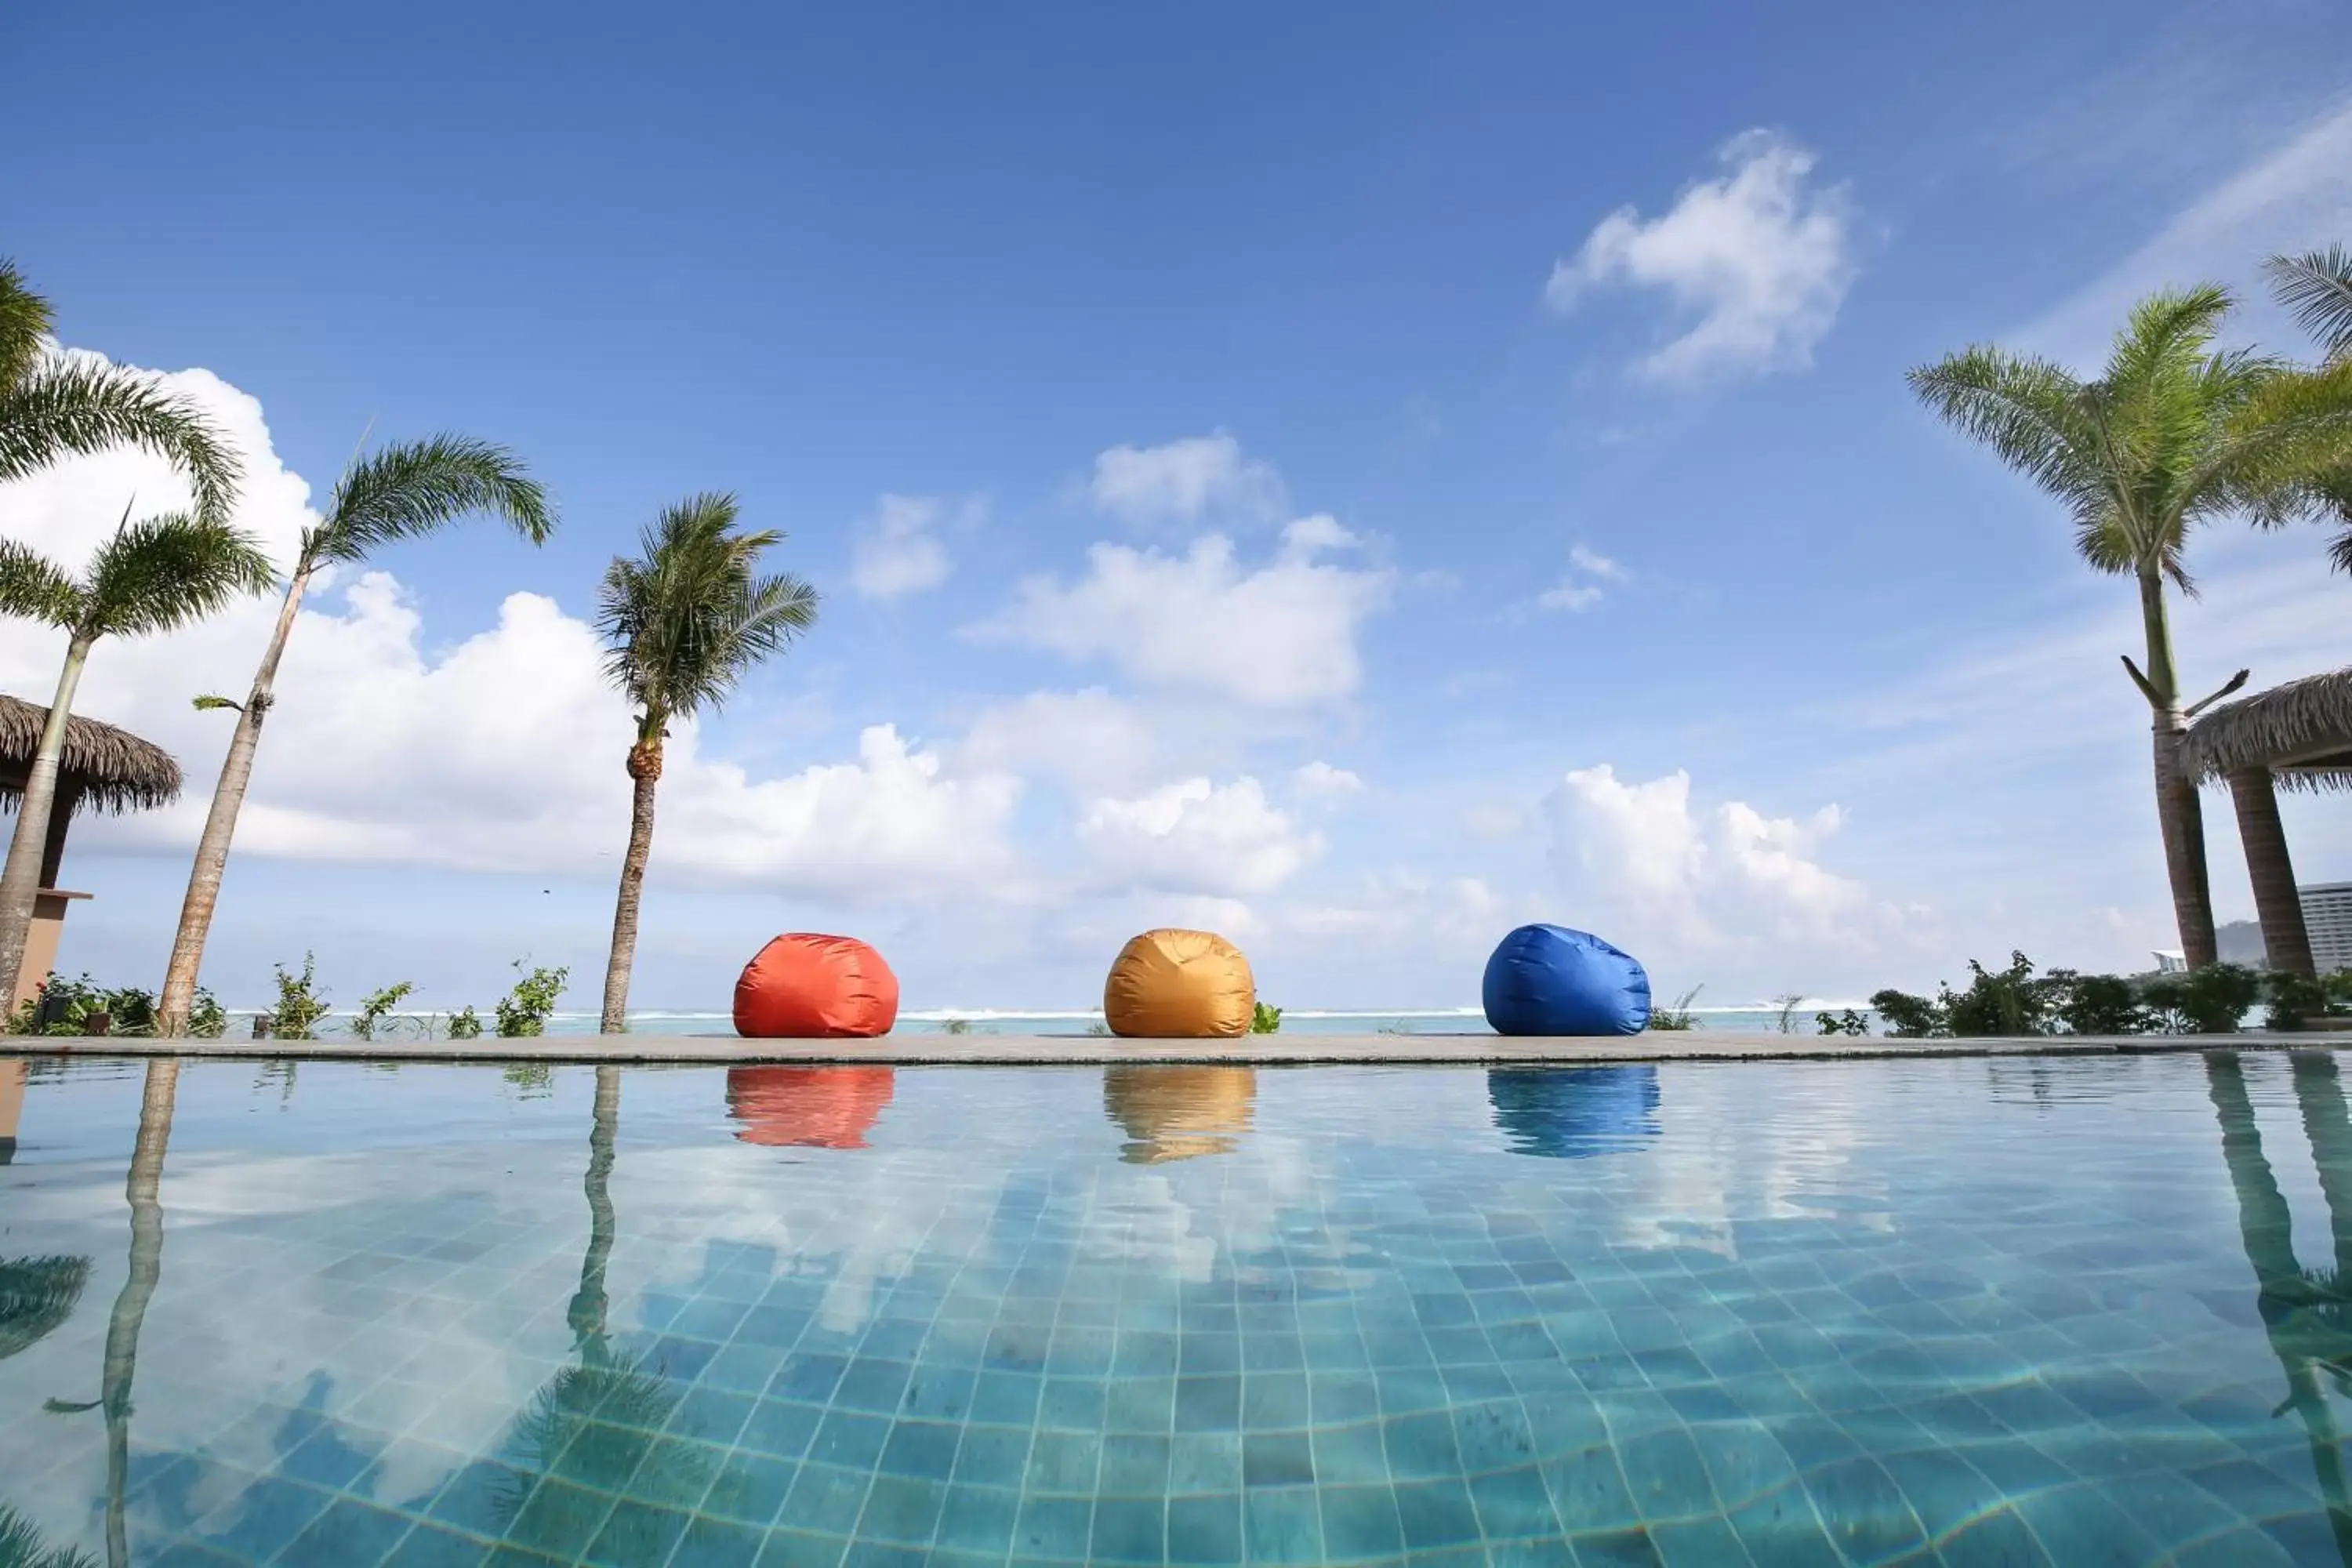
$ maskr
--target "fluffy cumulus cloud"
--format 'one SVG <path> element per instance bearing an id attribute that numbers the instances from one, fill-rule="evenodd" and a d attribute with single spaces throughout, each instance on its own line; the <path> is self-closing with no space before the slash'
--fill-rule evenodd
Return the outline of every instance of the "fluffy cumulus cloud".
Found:
<path id="1" fill-rule="evenodd" d="M 1248 521 L 1269 521 L 1281 515 L 1286 498 L 1280 476 L 1271 465 L 1245 458 L 1238 441 L 1223 430 L 1148 447 L 1121 445 L 1099 453 L 1087 490 L 1099 510 L 1132 524 L 1198 522 L 1205 518 L 1229 516 Z"/>
<path id="2" fill-rule="evenodd" d="M 1326 516 L 1290 523 L 1275 558 L 1253 570 L 1243 563 L 1232 540 L 1217 533 L 1201 537 L 1182 555 L 1103 542 L 1088 550 L 1088 573 L 1071 584 L 1040 576 L 1021 584 L 1010 610 L 973 629 L 979 638 L 1039 647 L 1075 660 L 1108 659 L 1132 679 L 1156 689 L 1213 697 L 1264 710 L 1297 709 L 1347 698 L 1356 690 L 1363 675 L 1357 642 L 1360 626 L 1391 595 L 1395 574 L 1388 569 L 1344 565 L 1323 557 L 1353 539 Z"/>
<path id="3" fill-rule="evenodd" d="M 1314 760 L 1297 769 L 1292 775 L 1294 792 L 1302 799 L 1325 802 L 1333 801 L 1361 793 L 1365 786 L 1360 777 L 1351 771 L 1338 767 L 1320 760 Z"/>
<path id="4" fill-rule="evenodd" d="M 1737 800 L 1705 811 L 1693 806 L 1690 775 L 1680 771 L 1638 784 L 1621 780 L 1604 764 L 1570 773 L 1547 802 L 1553 834 L 1552 860 L 1560 878 L 1597 921 L 1604 916 L 1689 952 L 1756 942 L 1813 942 L 1847 934 L 1872 908 L 1865 888 L 1822 867 L 1816 857 L 1841 825 L 1840 810 L 1832 805 L 1803 819 L 1769 817 Z"/>
<path id="5" fill-rule="evenodd" d="M 1723 174 L 1690 186 L 1670 210 L 1646 221 L 1632 205 L 1612 213 L 1595 227 L 1574 257 L 1556 263 L 1547 287 L 1547 301 L 1560 314 L 1578 309 L 1600 288 L 1620 284 L 1664 291 L 1691 322 L 1678 336 L 1640 362 L 1646 378 L 1675 384 L 1805 366 L 1830 327 L 1858 269 L 1853 256 L 1854 208 L 1845 186 L 1815 183 L 1816 154 L 1778 133 L 1757 129 L 1734 137 L 1719 152 Z"/>
<path id="6" fill-rule="evenodd" d="M 1077 826 L 1077 836 L 1098 875 L 1112 886 L 1217 896 L 1260 894 L 1280 887 L 1317 856 L 1322 847 L 1319 836 L 1300 829 L 1288 814 L 1272 805 L 1256 778 L 1244 776 L 1222 786 L 1204 777 L 1183 780 L 1131 798 L 1105 798 L 1092 802 Z"/>
<path id="7" fill-rule="evenodd" d="M 610 868 L 626 822 L 628 713 L 602 679 L 593 628 L 542 595 L 510 595 L 493 626 L 444 647 L 426 641 L 417 603 L 389 574 L 323 576 L 295 626 L 237 838 L 241 853 L 540 871 Z M 674 734 L 663 784 L 660 875 L 744 886 L 777 884 L 847 900 L 882 883 L 894 890 L 1006 886 L 1013 857 L 1006 836 L 1020 781 L 993 770 L 950 773 L 939 749 L 913 744 L 887 725 L 865 731 L 856 757 L 767 778 L 704 754 L 693 726 Z M 191 780 L 190 796 L 171 811 L 80 827 L 82 841 L 176 847 L 192 844 L 228 732 L 227 715 L 194 712 L 189 699 L 206 690 L 243 695 L 277 608 L 257 600 L 169 637 L 102 644 L 91 662 L 77 710 L 122 723 L 178 754 Z M 131 496 L 142 512 L 184 503 L 185 489 L 159 461 L 123 452 L 74 461 L 0 491 L 10 532 L 68 563 L 79 566 Z M 310 517 L 307 487 L 276 458 L 257 403 L 206 373 L 192 370 L 167 379 L 209 409 L 245 455 L 248 473 L 238 519 L 283 560 Z M 0 687 L 46 693 L 62 647 L 57 633 L 20 622 L 0 623 Z"/>
<path id="8" fill-rule="evenodd" d="M 950 552 L 939 534 L 947 510 L 938 499 L 885 494 L 879 500 L 875 515 L 858 527 L 853 547 L 851 583 L 857 592 L 868 597 L 889 599 L 934 589 L 946 580 L 953 567 Z M 969 502 L 964 509 L 967 517 L 976 509 Z"/>

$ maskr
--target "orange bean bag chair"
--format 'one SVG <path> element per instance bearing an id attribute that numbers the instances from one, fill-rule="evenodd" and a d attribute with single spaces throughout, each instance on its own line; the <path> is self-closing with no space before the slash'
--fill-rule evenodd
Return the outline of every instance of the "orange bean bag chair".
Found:
<path id="1" fill-rule="evenodd" d="M 1233 1151 L 1240 1135 L 1250 1130 L 1255 1090 L 1255 1070 L 1239 1067 L 1138 1064 L 1104 1067 L 1106 1112 L 1127 1132 L 1129 1141 L 1122 1147 L 1122 1160 L 1131 1163 L 1157 1163 Z"/>
<path id="2" fill-rule="evenodd" d="M 865 1148 L 864 1134 L 873 1126 L 895 1092 L 893 1068 L 877 1067 L 759 1067 L 729 1068 L 726 1093 L 729 1115 L 743 1124 L 735 1134 L 740 1141 L 764 1146 L 811 1146 L 833 1149 Z"/>
<path id="3" fill-rule="evenodd" d="M 899 991 L 896 976 L 874 947 L 852 938 L 812 933 L 789 933 L 774 937 L 745 967 L 736 987 L 732 1015 L 739 1035 L 750 1037 L 871 1037 L 887 1033 L 895 1024 Z"/>
<path id="4" fill-rule="evenodd" d="M 1130 1037 L 1238 1037 L 1249 1032 L 1255 1001 L 1254 980 L 1246 958 L 1228 941 L 1212 932 L 1163 928 L 1143 933 L 1127 942 L 1109 971 L 1105 988 L 1105 1021 L 1115 1035 Z"/>

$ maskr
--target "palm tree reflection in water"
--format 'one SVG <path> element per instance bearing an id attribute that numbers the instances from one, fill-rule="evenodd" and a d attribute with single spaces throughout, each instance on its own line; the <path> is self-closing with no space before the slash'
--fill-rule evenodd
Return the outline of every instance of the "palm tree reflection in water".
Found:
<path id="1" fill-rule="evenodd" d="M 148 1307 L 160 1280 L 163 1235 L 160 1179 L 172 1129 L 180 1062 L 174 1058 L 151 1060 L 146 1068 L 139 1124 L 126 1184 L 131 1226 L 128 1274 L 110 1314 L 105 1343 L 100 1394 L 97 1402 L 71 1403 L 52 1399 L 45 1406 L 53 1413 L 68 1414 L 101 1408 L 109 1439 L 105 1529 L 109 1568 L 122 1568 L 129 1561 L 125 1504 L 129 1458 L 129 1426 L 139 1338 Z"/>
<path id="2" fill-rule="evenodd" d="M 2257 1279 L 2259 1317 L 2287 1380 L 2287 1397 L 2274 1415 L 2293 1409 L 2303 1424 L 2339 1560 L 2352 1568 L 2352 1508 L 2336 1425 L 2321 1373 L 2341 1392 L 2352 1394 L 2352 1128 L 2333 1055 L 2318 1051 L 2293 1052 L 2294 1089 L 2329 1213 L 2335 1253 L 2333 1268 L 2304 1270 L 2294 1253 L 2291 1210 L 2263 1152 L 2258 1126 L 2237 1053 L 2222 1051 L 2206 1056 L 2210 1094 L 2221 1125 L 2223 1152 L 2238 1205 L 2244 1251 Z"/>
<path id="3" fill-rule="evenodd" d="M 592 1225 L 578 1286 L 566 1312 L 577 1360 L 543 1384 L 512 1430 L 511 1440 L 522 1461 L 519 1477 L 500 1498 L 508 1539 L 522 1545 L 581 1542 L 595 1531 L 614 1495 L 625 1491 L 637 1500 L 693 1504 L 709 1479 L 691 1447 L 663 1431 L 681 1399 L 677 1386 L 613 1349 L 608 1330 L 607 1268 L 616 1235 L 616 1217 L 608 1189 L 614 1156 L 620 1092 L 620 1068 L 598 1065 L 585 1191 Z M 637 1561 L 627 1542 L 605 1541 L 617 1561 Z"/>

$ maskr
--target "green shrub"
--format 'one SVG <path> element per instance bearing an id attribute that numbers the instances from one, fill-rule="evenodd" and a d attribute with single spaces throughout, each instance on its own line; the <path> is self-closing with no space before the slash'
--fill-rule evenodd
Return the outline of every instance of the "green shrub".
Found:
<path id="1" fill-rule="evenodd" d="M 481 1032 L 481 1024 L 476 1011 L 470 1005 L 449 1016 L 446 1036 L 452 1040 L 479 1038 Z"/>
<path id="2" fill-rule="evenodd" d="M 2156 1022 L 2141 1003 L 2129 980 L 2108 974 L 2078 975 L 2061 970 L 2053 975 L 2066 975 L 2071 983 L 2068 993 L 2056 1009 L 2068 1033 L 2085 1036 L 2116 1036 L 2147 1033 Z"/>
<path id="3" fill-rule="evenodd" d="M 2312 1020 L 2342 1011 L 2330 994 L 2326 981 L 2282 971 L 2269 973 L 2264 978 L 2268 1006 L 2263 1025 L 2270 1030 L 2293 1031 L 2303 1029 Z"/>
<path id="4" fill-rule="evenodd" d="M 218 1038 L 225 1033 L 227 1022 L 226 1011 L 209 990 L 200 986 L 195 991 L 189 1015 L 188 1032 L 191 1037 L 202 1038 Z"/>
<path id="5" fill-rule="evenodd" d="M 2144 984 L 2139 994 L 2143 1004 L 2157 1016 L 2166 1032 L 2211 1034 L 2236 1032 L 2245 1013 L 2262 997 L 2262 979 L 2250 968 L 2222 962 L 2183 973 L 2162 974 Z"/>
<path id="6" fill-rule="evenodd" d="M 1939 1001 L 1887 988 L 1874 994 L 1869 999 L 1871 1007 L 1885 1025 L 1888 1036 L 1908 1038 L 1941 1037 L 1950 1034 L 1943 1005 Z"/>
<path id="7" fill-rule="evenodd" d="M 415 990 L 414 982 L 401 981 L 363 997 L 350 1025 L 350 1032 L 357 1038 L 373 1040 L 379 1027 L 397 1028 L 398 1020 L 389 1016 L 399 1003 Z"/>
<path id="8" fill-rule="evenodd" d="M 1254 1002 L 1254 1009 L 1250 1030 L 1252 1035 L 1267 1035 L 1278 1032 L 1281 1025 L 1282 1009 L 1269 1005 L 1262 1001 Z"/>
<path id="9" fill-rule="evenodd" d="M 1837 1036 L 1862 1037 L 1869 1033 L 1867 1019 L 1849 1007 L 1835 1015 L 1823 1011 L 1816 1013 L 1815 1019 L 1818 1034 L 1824 1037 Z"/>
<path id="10" fill-rule="evenodd" d="M 546 1022 L 566 985 L 569 968 L 535 967 L 521 976 L 509 993 L 495 1005 L 496 1033 L 501 1037 L 523 1037 L 543 1036 Z M 521 973 L 523 961 L 516 960 L 513 968 Z"/>
<path id="11" fill-rule="evenodd" d="M 268 1015 L 272 1035 L 284 1039 L 315 1039 L 314 1026 L 331 1012 L 330 1004 L 316 991 L 314 954 L 306 952 L 303 968 L 299 976 L 291 974 L 281 965 L 274 966 L 278 995 L 278 1005 Z"/>

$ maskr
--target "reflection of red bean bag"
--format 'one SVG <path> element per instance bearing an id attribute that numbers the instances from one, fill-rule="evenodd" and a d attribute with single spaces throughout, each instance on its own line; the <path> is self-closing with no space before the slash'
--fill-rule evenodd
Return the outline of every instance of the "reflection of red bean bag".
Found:
<path id="1" fill-rule="evenodd" d="M 739 1035 L 753 1037 L 868 1037 L 887 1034 L 895 1024 L 899 987 L 892 971 L 872 946 L 850 937 L 793 932 L 773 938 L 744 969 L 736 988 L 733 1015 Z"/>
<path id="2" fill-rule="evenodd" d="M 813 1146 L 835 1149 L 865 1148 L 864 1133 L 871 1128 L 894 1093 L 894 1073 L 889 1067 L 754 1067 L 729 1068 L 727 1086 L 728 1114 L 744 1124 L 736 1134 L 739 1140 L 764 1146 Z"/>

